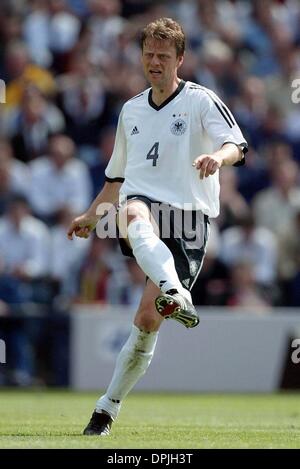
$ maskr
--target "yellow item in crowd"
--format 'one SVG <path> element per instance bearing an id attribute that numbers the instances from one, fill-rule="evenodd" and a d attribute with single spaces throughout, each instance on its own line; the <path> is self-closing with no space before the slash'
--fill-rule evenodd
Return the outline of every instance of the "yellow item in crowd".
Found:
<path id="1" fill-rule="evenodd" d="M 6 90 L 6 107 L 12 107 L 17 106 L 21 103 L 23 92 L 25 88 L 28 84 L 32 84 L 36 86 L 44 95 L 52 95 L 55 91 L 56 87 L 54 78 L 50 72 L 30 63 L 26 67 L 23 73 L 19 78 L 15 79 L 8 84 Z"/>

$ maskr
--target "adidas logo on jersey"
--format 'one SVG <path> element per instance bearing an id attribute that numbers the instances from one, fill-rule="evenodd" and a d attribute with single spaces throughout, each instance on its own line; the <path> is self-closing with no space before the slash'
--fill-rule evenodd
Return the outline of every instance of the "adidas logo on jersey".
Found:
<path id="1" fill-rule="evenodd" d="M 131 134 L 132 135 L 140 134 L 139 133 L 139 131 L 137 127 L 135 126 L 132 131 Z"/>

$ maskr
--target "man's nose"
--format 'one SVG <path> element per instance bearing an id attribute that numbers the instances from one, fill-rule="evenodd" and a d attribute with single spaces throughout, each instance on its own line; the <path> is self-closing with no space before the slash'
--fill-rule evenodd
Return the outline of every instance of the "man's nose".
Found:
<path id="1" fill-rule="evenodd" d="M 159 58 L 155 55 L 154 54 L 151 60 L 151 64 L 152 66 L 156 66 L 160 65 L 160 62 Z"/>

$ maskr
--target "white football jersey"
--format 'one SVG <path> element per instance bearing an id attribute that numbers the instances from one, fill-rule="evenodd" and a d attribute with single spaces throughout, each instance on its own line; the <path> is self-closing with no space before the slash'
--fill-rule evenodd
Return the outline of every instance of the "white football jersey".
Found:
<path id="1" fill-rule="evenodd" d="M 232 114 L 221 100 L 211 90 L 191 82 L 182 80 L 177 89 L 168 99 L 158 106 L 152 101 L 152 88 L 148 89 L 125 103 L 120 114 L 113 153 L 105 172 L 106 180 L 111 181 L 115 180 L 123 182 L 120 191 L 121 198 L 130 195 L 143 195 L 153 200 L 170 204 L 178 208 L 200 210 L 211 218 L 219 215 L 219 171 L 200 181 L 199 172 L 192 165 L 194 159 L 204 153 L 211 153 L 221 148 L 224 143 L 231 142 L 246 148 L 247 144 Z"/>

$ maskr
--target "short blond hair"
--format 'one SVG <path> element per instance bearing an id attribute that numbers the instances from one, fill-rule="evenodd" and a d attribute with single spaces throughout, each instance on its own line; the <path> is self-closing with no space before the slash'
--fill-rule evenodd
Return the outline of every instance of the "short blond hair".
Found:
<path id="1" fill-rule="evenodd" d="M 141 45 L 142 51 L 145 41 L 150 38 L 160 40 L 170 40 L 175 46 L 177 57 L 184 55 L 185 49 L 185 35 L 183 30 L 181 26 L 177 22 L 170 18 L 160 18 L 150 23 L 142 30 L 141 37 Z"/>

